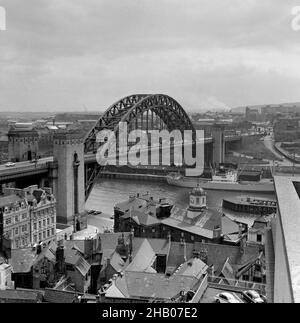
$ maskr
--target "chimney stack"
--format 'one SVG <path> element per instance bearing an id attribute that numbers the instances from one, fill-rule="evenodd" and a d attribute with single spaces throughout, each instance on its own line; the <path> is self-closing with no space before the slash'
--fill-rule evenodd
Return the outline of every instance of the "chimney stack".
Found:
<path id="1" fill-rule="evenodd" d="M 58 273 L 63 274 L 65 271 L 65 264 L 64 247 L 64 240 L 59 240 L 61 241 L 58 241 L 56 252 L 56 264 Z"/>
<path id="2" fill-rule="evenodd" d="M 132 261 L 132 257 L 133 245 L 134 229 L 131 229 L 130 233 L 129 246 L 129 263 L 133 262 Z"/>

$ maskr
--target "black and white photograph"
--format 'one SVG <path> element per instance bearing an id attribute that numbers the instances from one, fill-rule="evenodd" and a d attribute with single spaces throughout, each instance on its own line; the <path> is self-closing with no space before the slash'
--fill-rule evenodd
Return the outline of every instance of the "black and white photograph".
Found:
<path id="1" fill-rule="evenodd" d="M 118 319 L 130 320 L 188 318 L 200 319 L 200 303 L 300 303 L 300 0 L 0 0 L 0 303 L 95 303 L 97 320 Z"/>

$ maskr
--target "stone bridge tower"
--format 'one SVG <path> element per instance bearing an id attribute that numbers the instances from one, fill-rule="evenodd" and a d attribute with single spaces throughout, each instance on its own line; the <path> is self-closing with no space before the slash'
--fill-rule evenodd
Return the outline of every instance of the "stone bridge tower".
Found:
<path id="1" fill-rule="evenodd" d="M 78 231 L 86 228 L 85 196 L 84 181 L 84 145 L 83 136 L 81 132 L 77 130 L 61 130 L 54 135 L 54 163 L 57 163 L 58 167 L 53 186 L 55 195 L 57 199 L 57 222 L 74 226 L 74 231 Z"/>
<path id="2" fill-rule="evenodd" d="M 38 133 L 32 126 L 22 125 L 15 125 L 10 128 L 8 134 L 8 157 L 10 161 L 19 162 L 24 161 L 31 160 L 36 158 L 38 153 L 38 145 L 39 137 Z"/>

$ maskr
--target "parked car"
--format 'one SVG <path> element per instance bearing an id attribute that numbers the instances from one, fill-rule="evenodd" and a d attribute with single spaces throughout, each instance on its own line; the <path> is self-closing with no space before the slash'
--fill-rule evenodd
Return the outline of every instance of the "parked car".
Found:
<path id="1" fill-rule="evenodd" d="M 37 163 L 38 162 L 38 158 L 34 158 L 36 159 L 33 159 L 29 162 L 33 163 Z"/>
<path id="2" fill-rule="evenodd" d="M 224 292 L 216 295 L 215 298 L 214 297 L 216 303 L 240 303 L 240 301 L 230 293 L 226 292 Z"/>
<path id="3" fill-rule="evenodd" d="M 16 164 L 12 162 L 8 162 L 4 165 L 7 167 L 14 167 L 15 165 Z"/>
<path id="4" fill-rule="evenodd" d="M 249 303 L 265 303 L 265 301 L 257 291 L 252 290 L 249 290 L 242 292 L 244 299 Z"/>

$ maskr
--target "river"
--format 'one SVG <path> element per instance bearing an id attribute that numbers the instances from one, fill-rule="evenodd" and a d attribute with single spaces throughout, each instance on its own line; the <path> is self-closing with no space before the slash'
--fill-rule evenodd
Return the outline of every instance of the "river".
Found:
<path id="1" fill-rule="evenodd" d="M 188 195 L 191 189 L 168 185 L 167 183 L 160 183 L 151 181 L 147 182 L 130 180 L 110 179 L 100 179 L 95 185 L 86 204 L 86 210 L 97 210 L 102 211 L 102 215 L 93 216 L 89 216 L 88 223 L 97 227 L 101 231 L 106 228 L 111 229 L 113 225 L 113 220 L 109 218 L 113 215 L 114 204 L 127 200 L 130 193 L 138 193 L 148 192 L 155 197 L 165 197 L 171 203 L 175 202 L 183 208 L 187 206 L 188 202 Z M 208 207 L 215 208 L 220 208 L 223 198 L 241 195 L 241 193 L 225 191 L 207 191 L 207 201 Z M 251 194 L 251 196 L 270 198 L 275 198 L 275 194 L 266 194 L 262 193 L 256 194 Z"/>

